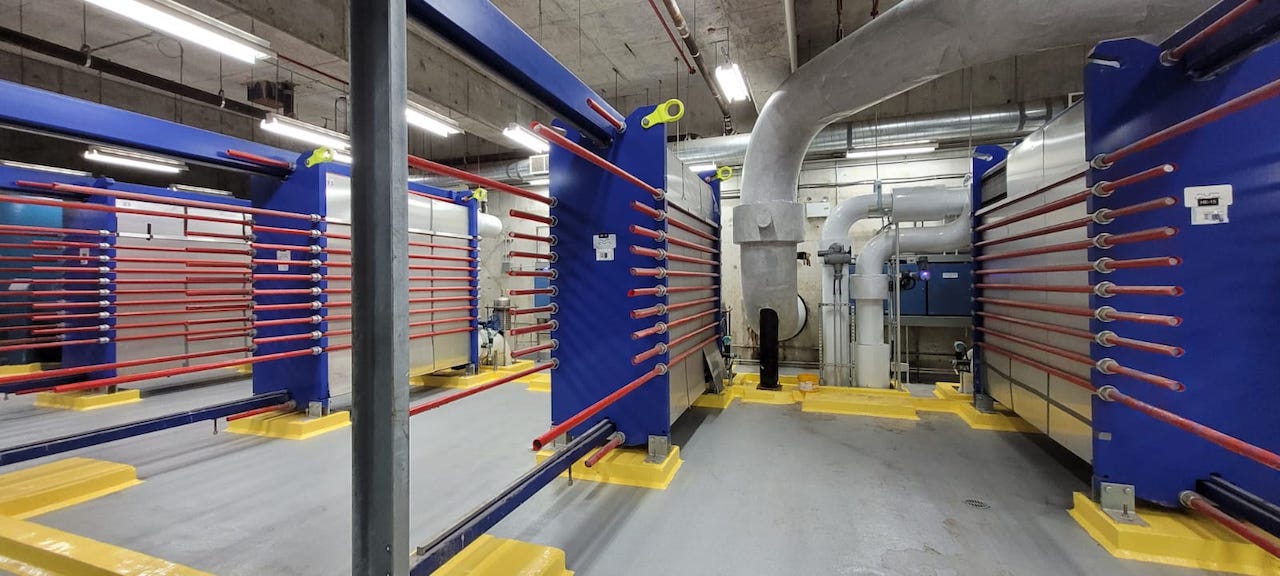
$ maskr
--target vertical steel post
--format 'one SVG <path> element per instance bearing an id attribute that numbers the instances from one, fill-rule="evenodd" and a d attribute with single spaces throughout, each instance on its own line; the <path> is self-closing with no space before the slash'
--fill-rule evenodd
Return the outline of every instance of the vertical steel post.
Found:
<path id="1" fill-rule="evenodd" d="M 410 552 L 408 538 L 408 382 L 407 137 L 404 115 L 406 103 L 406 0 L 363 0 L 350 3 L 349 32 L 351 82 L 352 172 L 353 353 L 352 508 L 353 575 L 364 576 L 401 576 L 408 573 Z"/>

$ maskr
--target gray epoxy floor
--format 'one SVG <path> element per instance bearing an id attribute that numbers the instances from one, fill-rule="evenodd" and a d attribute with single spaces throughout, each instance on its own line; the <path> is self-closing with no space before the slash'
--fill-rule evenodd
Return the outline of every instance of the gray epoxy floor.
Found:
<path id="1" fill-rule="evenodd" d="M 1207 574 L 1115 559 L 1095 544 L 1066 514 L 1072 493 L 1087 487 L 1029 436 L 971 430 L 947 415 L 926 415 L 918 422 L 807 414 L 796 408 L 735 403 L 727 412 L 693 409 L 676 426 L 686 463 L 668 491 L 659 491 L 558 480 L 494 529 L 491 533 L 566 549 L 569 566 L 582 576 L 675 575 L 892 575 L 896 576 L 1089 575 L 1143 576 Z M 222 575 L 341 575 L 349 573 L 349 433 L 341 431 L 298 443 L 213 433 L 205 423 L 80 451 L 81 455 L 134 464 L 145 483 L 116 494 L 39 517 L 35 521 Z M 423 543 L 533 465 L 528 441 L 548 426 L 549 395 L 528 392 L 519 384 L 493 390 L 412 420 L 411 542 Z M 0 403 L 0 445 L 203 405 L 246 395 L 247 383 L 230 383 L 157 396 L 129 407 L 85 413 L 34 412 L 25 398 Z M 963 502 L 975 498 L 990 506 L 980 510 Z"/>

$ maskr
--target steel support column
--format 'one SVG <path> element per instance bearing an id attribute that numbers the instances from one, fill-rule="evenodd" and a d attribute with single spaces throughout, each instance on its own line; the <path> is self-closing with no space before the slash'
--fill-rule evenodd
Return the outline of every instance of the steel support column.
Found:
<path id="1" fill-rule="evenodd" d="M 407 574 L 410 551 L 408 540 L 408 369 L 407 166 L 407 136 L 404 115 L 406 100 L 406 0 L 364 0 L 350 3 L 351 122 L 354 159 L 352 170 L 353 354 L 352 508 L 353 528 L 352 574 L 360 576 L 401 576 Z"/>

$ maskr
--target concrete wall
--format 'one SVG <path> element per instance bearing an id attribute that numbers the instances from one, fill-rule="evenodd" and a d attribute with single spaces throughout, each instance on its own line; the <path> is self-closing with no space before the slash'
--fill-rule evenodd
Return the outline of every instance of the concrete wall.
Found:
<path id="1" fill-rule="evenodd" d="M 970 159 L 963 151 L 932 159 L 893 163 L 871 164 L 851 160 L 808 163 L 801 174 L 799 197 L 800 202 L 828 202 L 833 207 L 841 201 L 855 196 L 873 193 L 873 182 L 878 178 L 884 182 L 885 193 L 898 186 L 916 186 L 934 184 L 959 185 L 970 168 Z M 795 362 L 818 362 L 821 332 L 818 307 L 821 300 L 821 276 L 818 241 L 825 218 L 808 218 L 805 240 L 797 249 L 810 255 L 810 265 L 799 262 L 799 295 L 808 303 L 809 320 L 801 334 L 781 345 L 780 360 Z M 724 293 L 725 303 L 735 311 L 741 310 L 742 292 L 738 246 L 732 242 L 732 208 L 738 204 L 739 179 L 735 177 L 724 184 L 723 191 L 723 235 L 722 248 L 725 262 Z M 755 358 L 756 337 L 747 330 L 742 315 L 734 313 L 732 319 L 731 333 L 738 353 L 745 358 Z M 878 219 L 867 219 L 853 226 L 853 245 L 855 252 L 885 223 Z M 940 336 L 949 346 L 952 335 Z M 939 347 L 935 341 L 926 345 L 931 349 Z"/>

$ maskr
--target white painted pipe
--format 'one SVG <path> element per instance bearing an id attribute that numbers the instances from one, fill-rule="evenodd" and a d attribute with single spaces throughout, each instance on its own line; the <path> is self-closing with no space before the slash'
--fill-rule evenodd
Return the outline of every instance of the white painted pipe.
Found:
<path id="1" fill-rule="evenodd" d="M 861 387 L 878 388 L 889 388 L 890 349 L 884 338 L 884 302 L 888 299 L 890 277 L 882 271 L 890 255 L 896 251 L 918 254 L 956 250 L 968 246 L 971 238 L 969 191 L 963 187 L 939 192 L 950 199 L 936 201 L 932 214 L 923 211 L 914 215 L 913 220 L 934 220 L 948 216 L 945 207 L 959 205 L 958 215 L 942 225 L 900 229 L 888 228 L 875 236 L 865 245 L 856 262 L 857 273 L 852 277 L 851 290 L 855 303 L 855 332 L 856 342 L 854 359 L 857 385 Z M 918 190 L 910 194 L 924 204 L 928 203 L 928 194 Z M 895 197 L 895 219 L 899 199 Z"/>
<path id="2" fill-rule="evenodd" d="M 951 72 L 1021 54 L 1108 39 L 1170 32 L 1210 7 L 1216 0 L 905 0 L 800 67 L 768 98 L 753 129 L 745 158 L 740 205 L 734 208 L 734 241 L 741 245 L 742 311 L 748 324 L 757 329 L 760 310 L 769 308 L 778 312 L 780 333 L 794 331 L 799 319 L 791 309 L 797 290 L 796 246 L 804 240 L 805 220 L 802 206 L 797 201 L 798 178 L 804 155 L 815 135 L 826 125 Z"/>
<path id="3" fill-rule="evenodd" d="M 500 236 L 503 230 L 503 224 L 500 218 L 491 214 L 479 213 L 478 228 L 481 237 L 490 238 Z"/>

